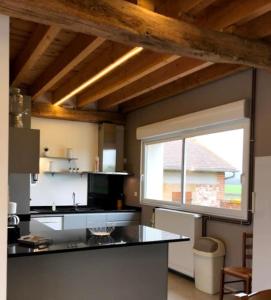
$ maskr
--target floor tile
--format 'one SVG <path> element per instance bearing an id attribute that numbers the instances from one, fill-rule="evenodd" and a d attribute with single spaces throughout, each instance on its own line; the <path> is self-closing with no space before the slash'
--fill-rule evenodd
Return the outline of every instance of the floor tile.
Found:
<path id="1" fill-rule="evenodd" d="M 186 278 L 175 274 L 171 272 L 169 273 L 168 282 L 168 300 L 218 300 L 218 295 L 210 295 L 202 292 L 196 289 L 195 286 L 194 282 Z M 234 299 L 234 297 L 229 295 L 228 295 L 224 297 L 224 300 L 230 300 Z"/>

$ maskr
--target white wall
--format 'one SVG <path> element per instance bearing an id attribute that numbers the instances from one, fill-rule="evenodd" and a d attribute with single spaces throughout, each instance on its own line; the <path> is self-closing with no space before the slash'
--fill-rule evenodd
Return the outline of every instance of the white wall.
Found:
<path id="1" fill-rule="evenodd" d="M 1 259 L 0 270 L 0 299 L 2 300 L 6 299 L 6 275 L 7 253 L 7 214 L 8 192 L 8 131 L 9 87 L 9 18 L 5 16 L 0 15 L 0 64 L 1 68 L 0 77 L 0 97 L 1 101 L 0 120 L 0 139 L 1 143 L 0 150 L 0 166 L 1 164 L 0 173 L 0 255 Z"/>
<path id="2" fill-rule="evenodd" d="M 49 170 L 49 162 L 53 161 L 55 171 L 67 170 L 69 166 L 74 167 L 78 167 L 80 171 L 89 171 L 94 169 L 94 162 L 95 158 L 98 154 L 98 125 L 94 124 L 59 120 L 32 118 L 32 128 L 40 130 L 40 150 L 42 156 L 44 147 L 50 148 L 50 156 L 65 156 L 67 148 L 73 148 L 73 156 L 79 159 L 76 161 L 72 161 L 70 165 L 68 161 L 55 160 L 44 158 L 40 159 L 40 171 L 38 183 L 32 184 L 30 190 L 31 206 L 50 206 L 53 202 L 57 205 L 72 205 L 72 193 L 76 192 L 76 201 L 83 205 L 87 205 L 87 175 L 80 176 L 78 175 L 63 175 L 55 174 L 54 176 L 42 173 Z"/>

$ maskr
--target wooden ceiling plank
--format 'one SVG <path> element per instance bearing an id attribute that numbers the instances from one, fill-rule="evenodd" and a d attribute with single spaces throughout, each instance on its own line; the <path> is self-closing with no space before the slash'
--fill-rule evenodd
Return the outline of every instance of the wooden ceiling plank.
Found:
<path id="1" fill-rule="evenodd" d="M 119 124 L 125 124 L 125 119 L 123 114 L 112 112 L 83 111 L 70 109 L 69 109 L 54 105 L 40 102 L 34 102 L 31 109 L 32 110 L 31 115 L 35 117 L 44 118 L 64 120 L 95 123 L 105 122 L 109 122 Z"/>
<path id="2" fill-rule="evenodd" d="M 196 16 L 197 15 L 210 6 L 218 0 L 203 0 L 201 1 L 195 6 L 189 10 L 189 14 L 193 16 Z"/>
<path id="3" fill-rule="evenodd" d="M 228 4 L 221 7 L 218 7 L 211 10 L 206 14 L 201 17 L 197 22 L 197 24 L 203 25 L 206 27 L 218 30 L 225 28 L 234 24 L 239 25 L 243 24 L 262 15 L 271 10 L 271 0 L 241 0 L 235 1 L 237 0 L 231 0 Z"/>
<path id="4" fill-rule="evenodd" d="M 55 91 L 53 91 L 52 97 L 53 99 L 52 104 L 57 102 L 65 97 L 100 71 L 104 68 L 111 64 L 123 55 L 126 54 L 129 48 L 121 45 L 112 43 L 107 41 L 105 45 L 104 49 L 100 54 L 101 59 L 94 59 L 80 70 L 77 74 L 66 81 L 64 85 L 59 86 Z"/>
<path id="5" fill-rule="evenodd" d="M 216 1 L 217 0 L 177 0 L 173 1 L 169 0 L 159 0 L 159 5 L 156 6 L 156 11 L 161 14 L 165 15 L 169 17 L 177 18 L 184 14 L 190 14 L 190 12 L 197 9 L 197 12 L 192 14 L 193 16 L 195 15 Z"/>
<path id="6" fill-rule="evenodd" d="M 232 31 L 236 34 L 240 36 L 252 38 L 257 38 L 257 39 L 266 37 L 270 35 L 271 35 L 271 12 L 269 12 L 265 14 L 241 26 L 233 26 Z"/>
<path id="7" fill-rule="evenodd" d="M 209 61 L 224 63 L 234 63 L 263 68 L 270 68 L 271 60 L 271 49 L 267 44 L 256 41 L 247 40 L 228 34 L 202 28 L 202 26 L 197 26 L 163 16 L 122 0 L 90 0 L 86 1 L 62 0 L 41 0 L 33 2 L 32 0 L 2 0 L 0 3 L 0 12 L 15 17 L 23 18 L 52 25 L 58 25 L 70 30 L 99 36 L 119 42 L 135 46 L 141 46 L 151 50 L 183 56 L 193 57 Z M 251 2 L 260 2 L 260 0 L 250 1 Z"/>
<path id="8" fill-rule="evenodd" d="M 51 88 L 61 79 L 93 52 L 105 42 L 105 39 L 97 37 L 90 36 L 82 34 L 78 34 L 75 38 L 59 57 L 51 64 L 41 76 L 36 79 L 34 83 L 30 88 L 30 93 L 34 101 L 38 96 L 39 96 L 47 91 Z"/>
<path id="9" fill-rule="evenodd" d="M 118 90 L 155 71 L 178 59 L 178 56 L 166 55 L 162 55 L 158 53 L 154 53 L 149 51 L 144 51 L 134 60 L 128 63 L 122 68 L 118 72 L 116 76 L 110 76 L 104 80 L 102 80 L 93 86 L 88 89 L 78 96 L 77 103 L 78 107 L 83 107 L 117 91 Z"/>
<path id="10" fill-rule="evenodd" d="M 211 62 L 204 62 L 200 60 L 189 58 L 182 57 L 170 64 L 165 67 L 142 78 L 134 83 L 129 85 L 122 89 L 105 98 L 100 100 L 98 104 L 100 110 L 105 110 L 125 102 L 136 97 L 167 84 L 168 83 L 189 75 L 190 74 L 196 72 L 201 69 L 205 68 L 211 65 Z"/>
<path id="11" fill-rule="evenodd" d="M 150 10 L 154 11 L 155 7 L 155 0 L 137 0 L 137 5 L 138 5 L 149 10 Z"/>
<path id="12" fill-rule="evenodd" d="M 121 105 L 121 112 L 128 113 L 133 111 L 144 107 L 158 102 L 162 100 L 182 93 L 192 89 L 222 78 L 240 71 L 246 69 L 246 67 L 237 65 L 227 64 L 215 64 L 209 67 L 173 82 L 139 97 L 135 98 L 131 101 L 125 103 Z"/>
<path id="13" fill-rule="evenodd" d="M 24 75 L 33 67 L 41 56 L 47 49 L 56 37 L 60 31 L 60 27 L 55 25 L 49 26 L 39 24 L 21 54 L 16 58 L 14 63 L 11 68 L 11 72 L 12 76 L 11 82 L 12 86 L 18 86 L 22 80 Z"/>

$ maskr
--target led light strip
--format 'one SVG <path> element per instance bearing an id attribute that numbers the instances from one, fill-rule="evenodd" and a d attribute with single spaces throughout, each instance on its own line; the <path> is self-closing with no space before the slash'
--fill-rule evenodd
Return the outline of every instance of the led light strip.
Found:
<path id="1" fill-rule="evenodd" d="M 142 51 L 144 49 L 141 47 L 135 47 L 124 55 L 108 66 L 101 70 L 101 71 L 91 78 L 74 90 L 58 101 L 53 105 L 60 105 L 64 103 L 66 101 L 73 96 L 74 96 L 100 79 L 121 65 L 128 60 Z"/>

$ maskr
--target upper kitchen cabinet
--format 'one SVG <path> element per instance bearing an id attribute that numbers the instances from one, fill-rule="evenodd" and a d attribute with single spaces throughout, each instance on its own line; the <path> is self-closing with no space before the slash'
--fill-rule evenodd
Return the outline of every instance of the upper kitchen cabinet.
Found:
<path id="1" fill-rule="evenodd" d="M 40 135 L 40 131 L 26 128 L 16 128 L 10 127 L 9 138 L 9 173 L 39 173 L 39 167 Z"/>

